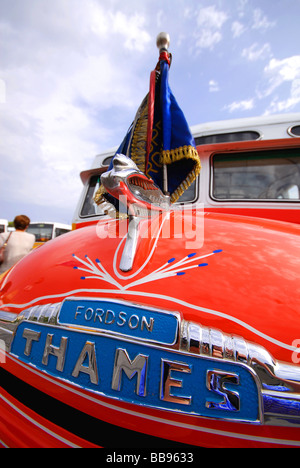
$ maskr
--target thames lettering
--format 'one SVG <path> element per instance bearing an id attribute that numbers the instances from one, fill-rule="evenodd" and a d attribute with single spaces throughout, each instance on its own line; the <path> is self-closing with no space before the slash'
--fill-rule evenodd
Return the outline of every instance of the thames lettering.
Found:
<path id="1" fill-rule="evenodd" d="M 199 375 L 206 387 L 206 394 L 199 394 L 199 389 L 193 386 L 189 377 L 197 368 L 195 363 L 189 364 L 188 357 L 182 356 L 183 362 L 177 354 L 174 360 L 160 357 L 158 349 L 123 341 L 123 347 L 116 347 L 122 343 L 114 338 L 103 337 L 98 340 L 95 335 L 90 335 L 90 340 L 72 341 L 72 335 L 67 338 L 67 330 L 60 332 L 47 333 L 45 328 L 41 332 L 33 328 L 24 328 L 20 337 L 21 352 L 32 364 L 46 366 L 73 382 L 77 382 L 80 374 L 85 374 L 87 385 L 93 384 L 93 390 L 103 392 L 104 395 L 122 398 L 123 391 L 125 400 L 140 402 L 147 405 L 148 398 L 154 406 L 172 408 L 176 405 L 184 411 L 188 411 L 188 407 L 192 408 L 196 401 L 199 414 L 209 413 L 214 415 L 222 410 L 232 414 L 241 412 L 241 394 L 242 390 L 239 373 L 227 372 L 217 369 L 211 369 L 212 361 L 210 366 L 201 364 L 198 368 Z M 139 317 L 133 314 L 129 317 L 123 312 L 119 312 L 118 319 L 110 309 L 102 312 L 97 310 L 98 317 L 105 321 L 118 320 L 121 324 L 125 320 L 131 328 L 136 326 Z M 77 315 L 83 313 L 90 318 L 95 316 L 95 310 L 89 309 L 82 310 L 78 307 L 76 311 Z M 161 351 L 165 356 L 166 350 Z M 79 337 L 85 336 L 79 333 Z"/>

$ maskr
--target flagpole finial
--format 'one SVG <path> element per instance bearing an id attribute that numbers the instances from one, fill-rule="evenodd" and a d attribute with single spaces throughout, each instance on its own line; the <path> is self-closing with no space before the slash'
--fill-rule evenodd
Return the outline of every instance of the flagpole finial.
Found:
<path id="1" fill-rule="evenodd" d="M 162 33 L 158 34 L 156 41 L 156 44 L 159 50 L 161 51 L 162 49 L 168 51 L 168 50 L 170 43 L 170 38 L 169 34 L 165 32 L 160 32 Z"/>

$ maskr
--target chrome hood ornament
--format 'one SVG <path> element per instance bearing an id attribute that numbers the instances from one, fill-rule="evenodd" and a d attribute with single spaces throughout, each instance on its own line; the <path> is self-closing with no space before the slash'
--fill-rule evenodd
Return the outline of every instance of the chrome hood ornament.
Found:
<path id="1" fill-rule="evenodd" d="M 142 172 L 138 168 L 134 162 L 128 157 L 122 154 L 117 154 L 113 160 L 113 168 L 109 171 L 102 174 L 101 179 L 102 184 L 107 192 L 127 206 L 129 216 L 149 217 L 152 211 L 165 211 L 169 209 L 170 203 L 169 197 L 164 195 L 160 189 L 155 184 L 152 179 L 150 179 Z"/>
<path id="2" fill-rule="evenodd" d="M 127 237 L 120 264 L 120 269 L 125 272 L 132 269 L 137 247 L 140 220 L 150 218 L 162 212 L 167 212 L 170 208 L 170 198 L 164 194 L 155 184 L 155 183 L 139 170 L 135 163 L 129 158 L 122 154 L 117 154 L 113 160 L 113 169 L 101 175 L 101 181 L 104 188 L 109 194 L 118 199 L 120 203 L 127 207 L 127 212 L 129 217 L 129 221 Z"/>

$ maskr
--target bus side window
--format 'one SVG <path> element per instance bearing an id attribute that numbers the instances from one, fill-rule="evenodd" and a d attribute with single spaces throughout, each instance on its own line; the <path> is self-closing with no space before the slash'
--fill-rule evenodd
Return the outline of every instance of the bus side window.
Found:
<path id="1" fill-rule="evenodd" d="M 62 228 L 55 228 L 55 232 L 54 236 L 55 238 L 60 236 L 69 232 L 70 231 Z"/>

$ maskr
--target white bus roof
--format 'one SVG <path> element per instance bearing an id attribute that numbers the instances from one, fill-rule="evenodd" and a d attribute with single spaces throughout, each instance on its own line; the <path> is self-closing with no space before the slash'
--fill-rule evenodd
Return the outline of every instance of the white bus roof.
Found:
<path id="1" fill-rule="evenodd" d="M 291 114 L 269 115 L 263 116 L 229 120 L 209 122 L 192 126 L 191 130 L 194 136 L 203 136 L 221 133 L 226 133 L 236 131 L 258 131 L 263 139 L 275 139 L 288 137 L 288 128 L 296 124 L 300 125 L 300 113 L 293 113 Z M 277 127 L 279 127 L 282 126 L 283 130 L 279 136 Z M 274 126 L 276 126 L 276 133 L 274 133 Z"/>

